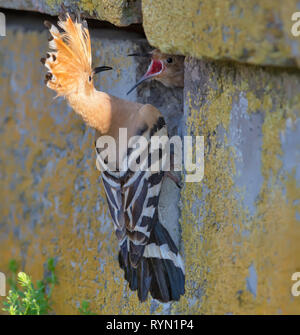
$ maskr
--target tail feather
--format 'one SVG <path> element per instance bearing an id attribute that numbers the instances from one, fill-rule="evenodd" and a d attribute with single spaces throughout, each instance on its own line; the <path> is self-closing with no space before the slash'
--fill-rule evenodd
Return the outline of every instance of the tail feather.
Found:
<path id="1" fill-rule="evenodd" d="M 138 296 L 139 300 L 143 302 L 147 299 L 148 294 L 152 280 L 152 277 L 150 265 L 148 261 L 144 258 L 142 258 L 137 271 L 138 281 Z"/>
<path id="2" fill-rule="evenodd" d="M 165 269 L 165 264 L 164 260 L 157 258 L 151 258 L 148 260 L 150 260 L 152 268 L 155 278 L 156 279 L 151 282 L 150 292 L 153 298 L 157 299 L 163 302 L 167 302 L 175 299 L 172 299 L 172 294 L 170 282 L 174 279 L 170 278 L 169 279 L 169 275 L 166 268 Z"/>
<path id="3" fill-rule="evenodd" d="M 129 284 L 130 289 L 133 291 L 137 290 L 138 287 L 137 282 L 137 269 L 131 266 L 128 259 L 128 255 L 127 254 L 127 258 L 125 261 L 120 250 L 119 255 L 119 263 L 120 267 L 124 270 L 124 277 Z"/>
<path id="4" fill-rule="evenodd" d="M 149 241 L 145 248 L 143 256 L 135 268 L 130 261 L 130 252 L 125 256 L 129 258 L 125 261 L 123 258 L 124 253 L 120 249 L 119 258 L 120 267 L 124 270 L 125 279 L 129 282 L 129 286 L 131 290 L 137 290 L 139 299 L 142 302 L 146 300 L 150 290 L 152 297 L 162 302 L 174 301 L 178 301 L 185 291 L 184 288 L 185 279 L 183 262 L 179 254 L 178 250 L 168 232 L 160 223 L 157 223 L 152 230 Z"/>
<path id="5" fill-rule="evenodd" d="M 164 265 L 165 274 L 168 280 L 168 283 L 170 288 L 169 292 L 169 296 L 168 298 L 167 296 L 165 301 L 173 300 L 177 301 L 180 299 L 180 295 L 184 294 L 184 280 L 185 282 L 184 274 L 182 271 L 178 270 L 178 268 L 174 266 L 173 262 L 169 260 L 165 260 L 163 261 Z M 150 290 L 151 294 L 155 299 L 157 295 L 155 288 L 154 288 Z M 158 295 L 160 294 L 159 292 Z"/>

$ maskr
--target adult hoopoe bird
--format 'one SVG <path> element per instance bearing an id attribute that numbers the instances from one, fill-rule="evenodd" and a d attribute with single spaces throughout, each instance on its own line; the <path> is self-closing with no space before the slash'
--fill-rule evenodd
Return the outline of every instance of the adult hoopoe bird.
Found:
<path id="1" fill-rule="evenodd" d="M 159 222 L 158 203 L 162 182 L 165 172 L 161 170 L 155 171 L 122 169 L 124 159 L 130 157 L 130 150 L 118 144 L 119 128 L 126 128 L 128 141 L 133 136 L 140 135 L 147 139 L 149 147 L 151 136 L 167 135 L 167 129 L 163 118 L 159 111 L 151 105 L 145 105 L 120 99 L 114 96 L 96 90 L 93 83 L 93 78 L 96 73 L 110 69 L 106 66 L 98 67 L 92 70 L 91 45 L 89 33 L 86 22 L 79 19 L 74 22 L 67 12 L 64 18 L 60 18 L 58 24 L 62 31 L 47 21 L 45 23 L 51 34 L 49 45 L 51 51 L 47 53 L 47 58 L 41 58 L 42 63 L 50 70 L 46 75 L 46 83 L 49 88 L 55 90 L 58 96 L 64 96 L 76 113 L 80 114 L 87 125 L 96 129 L 96 138 L 97 165 L 100 170 L 109 208 L 114 224 L 115 231 L 119 244 L 119 262 L 131 290 L 137 290 L 139 301 L 146 301 L 149 290 L 153 298 L 166 302 L 179 299 L 184 293 L 184 266 L 177 248 L 168 232 Z M 103 136 L 111 136 L 117 141 L 116 170 L 101 169 L 101 165 L 105 164 L 102 149 L 97 144 Z"/>
<path id="2" fill-rule="evenodd" d="M 158 49 L 155 49 L 152 51 L 144 54 L 140 53 L 134 53 L 127 56 L 133 56 L 148 57 L 152 59 L 146 73 L 144 75 L 128 92 L 127 95 L 131 93 L 138 86 L 145 81 L 154 79 L 160 82 L 167 87 L 184 87 L 184 56 L 176 56 L 172 55 L 164 54 Z"/>

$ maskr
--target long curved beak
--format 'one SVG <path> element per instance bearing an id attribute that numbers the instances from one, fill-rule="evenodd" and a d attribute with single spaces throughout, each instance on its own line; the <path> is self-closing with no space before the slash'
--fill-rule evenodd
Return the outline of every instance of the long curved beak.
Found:
<path id="1" fill-rule="evenodd" d="M 112 70 L 112 67 L 106 66 L 102 66 L 94 68 L 93 73 L 94 71 L 94 75 L 95 74 L 105 71 Z"/>
<path id="2" fill-rule="evenodd" d="M 142 83 L 147 80 L 152 78 L 160 74 L 164 70 L 164 66 L 161 60 L 152 60 L 150 64 L 146 73 L 127 93 L 127 95 L 128 95 L 136 88 Z"/>
<path id="3" fill-rule="evenodd" d="M 149 76 L 148 77 L 146 73 L 131 89 L 127 92 L 127 96 L 128 95 L 142 83 L 147 80 L 154 76 L 155 75 Z"/>

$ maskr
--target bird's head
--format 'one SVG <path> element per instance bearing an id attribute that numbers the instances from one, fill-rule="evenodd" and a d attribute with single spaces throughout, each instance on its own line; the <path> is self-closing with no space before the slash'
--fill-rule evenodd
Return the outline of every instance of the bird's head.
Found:
<path id="1" fill-rule="evenodd" d="M 161 53 L 157 48 L 151 52 L 145 54 L 133 53 L 128 56 L 138 56 L 152 59 L 147 71 L 141 79 L 131 88 L 127 94 L 131 93 L 132 91 L 142 83 L 147 80 L 155 79 L 163 84 L 168 87 L 183 87 L 184 83 L 184 56 L 177 56 L 166 54 Z"/>
<path id="2" fill-rule="evenodd" d="M 92 69 L 91 43 L 86 21 L 78 19 L 73 21 L 67 12 L 64 17 L 60 17 L 58 25 L 63 31 L 60 32 L 57 27 L 48 21 L 45 21 L 45 25 L 49 30 L 51 35 L 49 39 L 49 46 L 51 51 L 47 53 L 47 57 L 40 60 L 47 68 L 49 72 L 45 75 L 45 82 L 48 87 L 56 91 L 58 96 L 68 96 L 74 93 L 83 94 L 89 96 L 94 90 L 93 78 L 96 73 L 112 69 L 107 66 L 103 66 Z"/>

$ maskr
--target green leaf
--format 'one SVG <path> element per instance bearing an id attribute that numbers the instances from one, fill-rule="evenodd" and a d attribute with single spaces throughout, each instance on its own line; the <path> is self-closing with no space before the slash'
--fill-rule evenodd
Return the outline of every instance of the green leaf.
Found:
<path id="1" fill-rule="evenodd" d="M 31 280 L 29 276 L 25 273 L 23 272 L 19 272 L 18 275 L 18 280 L 21 286 L 25 287 L 30 285 L 31 284 Z"/>
<path id="2" fill-rule="evenodd" d="M 77 310 L 81 313 L 79 314 L 86 315 L 97 315 L 90 310 L 89 302 L 84 300 L 84 301 L 81 302 L 81 308 L 80 308 Z"/>
<path id="3" fill-rule="evenodd" d="M 55 265 L 54 258 L 49 258 L 47 262 L 47 267 L 50 272 L 54 272 L 55 268 Z"/>

